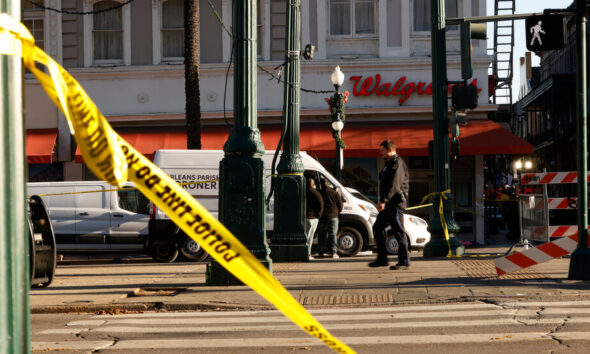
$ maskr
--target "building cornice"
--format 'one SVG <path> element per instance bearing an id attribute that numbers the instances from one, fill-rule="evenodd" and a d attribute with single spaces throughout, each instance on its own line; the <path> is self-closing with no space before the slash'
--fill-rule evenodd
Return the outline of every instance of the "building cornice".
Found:
<path id="1" fill-rule="evenodd" d="M 432 119 L 432 106 L 402 106 L 400 107 L 356 108 L 346 109 L 347 122 L 403 121 L 426 121 Z M 185 124 L 185 113 L 155 113 L 153 114 L 108 116 L 107 120 L 115 126 L 141 126 L 145 125 L 152 126 L 157 125 L 161 126 L 166 125 L 180 126 Z M 225 119 L 232 125 L 233 112 L 229 111 L 225 112 L 219 111 L 214 112 L 201 112 L 201 120 L 203 125 L 213 125 L 226 124 Z M 310 109 L 300 111 L 301 123 L 328 123 L 330 119 L 327 109 Z M 487 113 L 497 111 L 498 105 L 479 105 L 475 110 L 468 111 L 468 119 L 487 119 Z M 281 122 L 282 112 L 277 110 L 262 111 L 258 112 L 258 120 L 260 124 Z"/>

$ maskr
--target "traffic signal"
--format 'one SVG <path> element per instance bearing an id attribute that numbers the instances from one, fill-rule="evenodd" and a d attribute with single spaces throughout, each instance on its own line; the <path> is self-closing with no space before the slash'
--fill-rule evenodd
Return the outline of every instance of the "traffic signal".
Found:
<path id="1" fill-rule="evenodd" d="M 456 85 L 452 88 L 452 92 L 451 101 L 453 107 L 458 111 L 468 109 L 473 109 L 477 107 L 478 103 L 478 90 L 477 86 L 473 85 L 462 84 L 460 85 Z"/>
<path id="2" fill-rule="evenodd" d="M 463 22 L 460 26 L 461 57 L 461 64 L 462 80 L 468 80 L 473 76 L 472 55 L 472 50 L 471 39 L 486 39 L 486 24 L 477 23 Z"/>
<path id="3" fill-rule="evenodd" d="M 566 41 L 566 30 L 565 15 L 552 14 L 554 15 L 530 16 L 525 18 L 526 45 L 527 49 L 534 52 L 549 50 L 558 50 L 564 48 Z"/>
<path id="4" fill-rule="evenodd" d="M 459 136 L 459 125 L 465 125 L 467 124 L 466 113 L 465 111 L 458 111 L 452 110 L 449 122 L 451 133 L 453 138 L 458 138 Z"/>

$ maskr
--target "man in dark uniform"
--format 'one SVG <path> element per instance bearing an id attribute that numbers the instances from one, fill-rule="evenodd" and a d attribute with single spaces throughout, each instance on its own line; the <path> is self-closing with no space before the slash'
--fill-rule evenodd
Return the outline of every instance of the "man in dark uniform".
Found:
<path id="1" fill-rule="evenodd" d="M 385 164 L 379 175 L 379 200 L 377 207 L 379 213 L 373 227 L 373 234 L 376 240 L 377 246 L 377 258 L 374 262 L 368 263 L 370 267 L 388 266 L 388 262 L 386 246 L 386 237 L 385 228 L 390 225 L 398 242 L 398 263 L 389 268 L 393 270 L 404 270 L 409 268 L 410 262 L 408 244 L 408 237 L 404 227 L 404 214 L 409 191 L 409 172 L 407 166 L 402 158 L 397 155 L 395 145 L 392 140 L 385 140 L 380 145 L 380 152 L 385 160 Z"/>

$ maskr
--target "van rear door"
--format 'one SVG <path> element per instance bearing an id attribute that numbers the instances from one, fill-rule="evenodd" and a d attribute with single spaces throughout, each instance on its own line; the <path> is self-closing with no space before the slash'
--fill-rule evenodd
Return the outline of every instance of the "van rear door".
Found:
<path id="1" fill-rule="evenodd" d="M 93 184 L 91 185 L 75 186 L 74 190 L 75 192 L 74 196 L 76 213 L 76 221 L 75 225 L 76 231 L 76 249 L 108 249 L 109 247 L 106 241 L 110 226 L 110 194 L 105 191 L 105 185 Z"/>
<path id="2" fill-rule="evenodd" d="M 110 234 L 111 249 L 143 249 L 145 241 L 142 239 L 147 237 L 149 220 L 150 202 L 138 189 L 123 189 L 112 193 L 111 207 Z"/>

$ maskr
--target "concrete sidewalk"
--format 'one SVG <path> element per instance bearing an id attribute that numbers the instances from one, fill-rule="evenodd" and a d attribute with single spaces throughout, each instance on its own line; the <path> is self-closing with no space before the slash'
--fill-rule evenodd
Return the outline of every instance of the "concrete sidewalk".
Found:
<path id="1" fill-rule="evenodd" d="M 556 259 L 500 278 L 496 277 L 492 254 L 506 253 L 507 247 L 467 249 L 469 254 L 483 254 L 487 256 L 445 259 L 422 258 L 422 253 L 412 253 L 412 267 L 405 271 L 392 271 L 385 267 L 374 269 L 366 266 L 375 256 L 360 256 L 349 258 L 315 260 L 308 263 L 273 263 L 274 275 L 300 303 L 307 307 L 352 306 L 381 306 L 406 303 L 435 303 L 446 302 L 515 300 L 522 299 L 556 300 L 590 298 L 590 282 L 567 280 L 569 258 Z M 273 308 L 266 300 L 246 286 L 217 287 L 205 285 L 205 263 L 191 263 L 161 264 L 156 263 L 88 265 L 69 265 L 59 266 L 53 283 L 47 288 L 31 288 L 30 304 L 33 313 L 61 312 L 95 312 L 118 313 L 127 311 L 162 310 L 252 309 Z M 396 257 L 390 256 L 390 263 L 394 265 Z"/>

